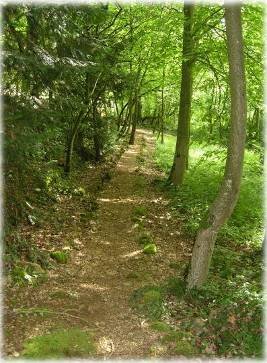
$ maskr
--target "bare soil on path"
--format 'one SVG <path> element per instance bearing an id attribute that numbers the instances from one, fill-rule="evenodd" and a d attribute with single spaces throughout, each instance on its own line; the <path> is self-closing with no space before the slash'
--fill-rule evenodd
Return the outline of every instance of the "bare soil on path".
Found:
<path id="1" fill-rule="evenodd" d="M 192 244 L 181 236 L 181 223 L 172 215 L 168 202 L 151 183 L 157 174 L 153 164 L 154 139 L 149 131 L 138 130 L 135 145 L 131 146 L 122 156 L 116 168 L 113 178 L 99 194 L 98 199 L 99 206 L 96 219 L 89 222 L 75 240 L 77 248 L 71 251 L 71 260 L 65 265 L 59 265 L 49 272 L 49 280 L 37 286 L 8 288 L 5 298 L 5 355 L 10 356 L 22 352 L 24 339 L 45 333 L 56 327 L 76 327 L 93 332 L 96 345 L 98 358 L 142 358 L 151 356 L 151 348 L 158 340 L 160 333 L 152 330 L 146 319 L 137 313 L 130 304 L 130 298 L 134 291 L 149 284 L 157 284 L 176 274 L 169 263 L 183 261 L 188 258 Z M 139 232 L 137 224 L 133 219 L 134 211 L 137 206 L 143 206 L 147 209 L 144 221 L 145 228 L 152 236 L 158 250 L 155 255 L 145 255 L 138 241 Z M 31 314 L 24 316 L 13 313 L 14 309 L 23 308 L 48 308 L 56 314 L 42 316 Z M 142 142 L 144 146 L 144 163 L 137 162 Z M 68 241 L 68 234 L 64 237 Z"/>

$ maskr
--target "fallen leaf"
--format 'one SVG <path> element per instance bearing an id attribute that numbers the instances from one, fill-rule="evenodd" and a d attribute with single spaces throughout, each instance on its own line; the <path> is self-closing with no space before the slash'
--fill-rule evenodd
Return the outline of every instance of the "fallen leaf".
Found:
<path id="1" fill-rule="evenodd" d="M 236 317 L 234 315 L 230 315 L 228 318 L 228 322 L 232 325 L 235 325 L 236 323 Z"/>

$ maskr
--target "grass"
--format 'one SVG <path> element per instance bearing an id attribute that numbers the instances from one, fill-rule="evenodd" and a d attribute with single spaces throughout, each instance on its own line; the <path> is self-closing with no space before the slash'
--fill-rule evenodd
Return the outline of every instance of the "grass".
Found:
<path id="1" fill-rule="evenodd" d="M 147 245 L 145 244 L 149 244 L 153 243 L 153 239 L 150 233 L 145 231 L 141 233 L 138 237 L 138 243 L 143 246 Z"/>
<path id="2" fill-rule="evenodd" d="M 143 315 L 148 317 L 152 320 L 156 320 L 160 318 L 164 312 L 163 297 L 162 291 L 160 287 L 154 286 L 147 286 L 134 291 L 131 297 L 130 302 L 133 308 Z"/>
<path id="3" fill-rule="evenodd" d="M 51 258 L 55 260 L 59 263 L 64 264 L 68 262 L 69 257 L 68 253 L 61 251 L 55 251 L 50 253 Z"/>
<path id="4" fill-rule="evenodd" d="M 190 146 L 189 170 L 186 175 L 185 182 L 182 188 L 177 189 L 161 185 L 161 187 L 166 189 L 172 201 L 172 205 L 178 215 L 184 219 L 184 225 L 187 231 L 192 237 L 195 236 L 203 217 L 217 194 L 223 174 L 226 155 L 226 149 L 211 145 L 207 146 L 199 145 L 195 143 Z M 218 236 L 218 240 L 226 242 L 230 241 L 234 241 L 241 244 L 254 245 L 259 246 L 263 238 L 263 176 L 262 165 L 260 161 L 260 155 L 255 152 L 246 150 L 244 165 L 244 170 L 239 199 L 233 214 L 226 225 L 221 230 Z M 155 154 L 155 159 L 157 167 L 168 174 L 172 164 L 175 145 L 175 136 L 166 136 L 164 145 L 157 143 Z"/>
<path id="5" fill-rule="evenodd" d="M 146 207 L 141 205 L 137 205 L 133 210 L 131 218 L 132 221 L 139 224 L 139 223 L 143 222 L 142 221 L 145 217 L 147 213 L 147 209 Z"/>
<path id="6" fill-rule="evenodd" d="M 95 348 L 92 340 L 92 336 L 89 334 L 76 328 L 69 329 L 62 329 L 54 331 L 44 335 L 34 337 L 26 341 L 24 345 L 24 349 L 22 355 L 24 358 L 39 359 L 43 359 L 72 358 L 77 357 L 81 358 L 90 357 L 95 352 Z"/>
<path id="7" fill-rule="evenodd" d="M 147 214 L 147 210 L 145 206 L 136 206 L 133 211 L 133 216 L 138 217 L 142 217 L 146 215 Z"/>

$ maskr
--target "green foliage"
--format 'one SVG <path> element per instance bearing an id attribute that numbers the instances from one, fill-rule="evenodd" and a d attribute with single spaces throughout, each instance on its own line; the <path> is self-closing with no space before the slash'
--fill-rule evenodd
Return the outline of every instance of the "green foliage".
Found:
<path id="1" fill-rule="evenodd" d="M 149 244 L 153 244 L 153 239 L 150 233 L 145 231 L 141 233 L 138 238 L 138 242 L 139 244 L 144 246 Z"/>
<path id="2" fill-rule="evenodd" d="M 12 269 L 10 273 L 10 274 L 12 281 L 15 285 L 23 285 L 27 284 L 32 285 L 36 285 L 45 281 L 46 281 L 47 277 L 46 273 L 45 272 L 40 266 L 40 265 L 33 263 L 26 263 L 18 262 Z"/>
<path id="3" fill-rule="evenodd" d="M 139 205 L 135 207 L 132 212 L 132 216 L 131 218 L 133 222 L 137 222 L 137 223 L 142 225 L 142 221 L 145 217 L 147 213 L 147 208 L 145 206 Z"/>
<path id="4" fill-rule="evenodd" d="M 175 353 L 178 355 L 182 355 L 187 357 L 191 357 L 197 355 L 198 351 L 191 341 L 191 338 L 189 334 L 185 332 L 177 331 L 172 331 L 168 333 L 162 338 L 162 342 L 166 343 L 170 342 L 174 342 L 175 344 Z"/>
<path id="5" fill-rule="evenodd" d="M 179 299 L 183 297 L 185 293 L 186 288 L 184 279 L 182 280 L 175 278 L 170 278 L 166 285 L 165 290 L 167 294 L 172 295 Z"/>
<path id="6" fill-rule="evenodd" d="M 162 188 L 165 189 L 172 201 L 172 206 L 180 218 L 184 219 L 184 225 L 188 233 L 195 236 L 202 220 L 218 191 L 223 174 L 225 159 L 225 149 L 215 146 L 208 146 L 192 144 L 190 152 L 189 169 L 185 182 L 182 188 L 177 189 L 163 185 Z M 262 242 L 263 228 L 263 207 L 262 202 L 263 196 L 262 191 L 263 185 L 262 166 L 259 155 L 255 152 L 251 151 L 246 151 L 244 166 L 244 175 L 242 181 L 240 195 L 238 202 L 233 214 L 228 222 L 221 230 L 218 237 L 220 240 L 257 245 Z M 172 165 L 175 140 L 174 136 L 167 136 L 164 145 L 157 143 L 155 158 L 157 164 L 160 169 L 168 173 Z"/>
<path id="7" fill-rule="evenodd" d="M 68 262 L 69 258 L 69 254 L 65 252 L 61 251 L 55 251 L 50 253 L 51 258 L 52 258 L 58 262 L 58 263 L 65 264 Z"/>
<path id="8" fill-rule="evenodd" d="M 70 328 L 72 329 L 61 330 L 57 330 L 42 336 L 37 336 L 25 342 L 23 351 L 22 355 L 24 358 L 39 359 L 47 359 L 70 358 L 85 358 L 91 357 L 94 352 L 95 352 L 95 348 L 92 339 L 92 335 L 85 332 L 77 328 Z"/>
<path id="9" fill-rule="evenodd" d="M 213 336 L 212 342 L 216 347 L 217 355 L 222 356 L 253 357 L 261 357 L 263 352 L 262 303 L 261 289 L 255 285 L 255 280 L 246 281 L 245 275 L 237 275 L 233 278 L 225 277 L 223 273 L 223 279 L 216 279 L 216 275 L 212 275 L 207 285 L 199 290 L 194 290 L 187 294 L 186 300 L 192 307 L 192 309 L 197 310 L 199 315 L 208 320 L 203 330 L 202 339 L 202 346 L 203 348 L 210 343 L 210 336 Z M 216 272 L 221 275 L 221 271 Z"/>
<path id="10" fill-rule="evenodd" d="M 157 331 L 160 332 L 169 332 L 171 331 L 171 327 L 167 324 L 165 322 L 159 321 L 153 321 L 150 326 L 151 326 L 152 329 Z"/>
<path id="11" fill-rule="evenodd" d="M 146 207 L 144 206 L 139 205 L 135 207 L 133 211 L 133 216 L 136 217 L 142 217 L 146 215 L 147 211 Z"/>
<path id="12" fill-rule="evenodd" d="M 5 252 L 3 257 L 4 267 L 6 271 L 11 273 L 11 277 L 14 283 L 35 283 L 36 281 L 41 282 L 45 278 L 45 274 L 43 270 L 49 269 L 52 265 L 49 257 L 49 253 L 46 251 L 38 249 L 30 240 L 21 237 L 16 233 L 11 233 L 5 240 Z"/>
<path id="13" fill-rule="evenodd" d="M 262 327 L 262 286 L 261 282 L 262 268 L 261 256 L 254 253 L 261 245 L 263 231 L 262 188 L 263 184 L 261 155 L 255 151 L 247 150 L 244 163 L 244 171 L 239 200 L 232 216 L 220 232 L 211 263 L 211 267 L 208 283 L 199 290 L 192 290 L 183 294 L 183 289 L 179 280 L 171 282 L 174 297 L 176 290 L 174 286 L 178 285 L 178 301 L 175 314 L 183 321 L 180 328 L 189 332 L 195 329 L 192 317 L 197 316 L 205 322 L 201 330 L 201 339 L 197 341 L 201 350 L 207 354 L 231 357 L 261 357 L 263 348 Z M 156 186 L 165 191 L 171 200 L 173 210 L 183 222 L 187 232 L 195 236 L 202 220 L 217 193 L 222 177 L 225 160 L 225 149 L 217 146 L 206 146 L 193 143 L 190 152 L 189 169 L 185 183 L 181 188 L 177 189 L 160 182 Z M 168 173 L 171 167 L 175 143 L 175 137 L 167 136 L 165 145 L 158 143 L 155 156 L 158 167 Z M 241 250 L 245 244 L 247 249 Z"/>
<path id="14" fill-rule="evenodd" d="M 202 353 L 207 356 L 232 357 L 248 357 L 261 358 L 263 353 L 263 304 L 262 283 L 263 263 L 260 256 L 246 250 L 242 251 L 234 250 L 216 244 L 208 282 L 200 289 L 193 289 L 186 291 L 184 281 L 177 277 L 171 277 L 158 286 L 146 286 L 134 292 L 132 301 L 139 312 L 156 321 L 151 323 L 152 329 L 165 334 L 162 338 L 162 343 L 167 344 L 171 342 L 177 342 L 177 354 L 188 355 Z M 158 301 L 153 295 L 160 296 L 161 314 L 148 313 L 158 311 Z M 152 306 L 144 304 L 152 296 Z M 143 298 L 148 290 L 149 293 L 147 299 Z"/>
<path id="15" fill-rule="evenodd" d="M 136 290 L 132 295 L 130 300 L 133 307 L 140 313 L 147 316 L 151 319 L 159 319 L 164 312 L 163 299 L 162 293 L 160 288 L 152 286 L 146 286 L 146 287 Z"/>
<path id="16" fill-rule="evenodd" d="M 79 196 L 84 196 L 86 193 L 85 189 L 82 187 L 77 187 L 79 188 L 75 188 L 73 191 L 73 194 Z"/>
<path id="17" fill-rule="evenodd" d="M 206 323 L 201 336 L 203 348 L 211 343 L 210 336 L 213 336 L 212 342 L 216 347 L 217 354 L 224 356 L 255 357 L 261 357 L 263 350 L 263 335 L 262 337 L 263 314 L 262 278 L 263 268 L 261 258 L 250 252 L 235 251 L 217 244 L 215 247 L 214 256 L 212 260 L 210 276 L 207 284 L 200 289 L 195 289 L 187 292 L 184 298 L 186 303 L 191 305 L 192 312 L 197 312 L 197 315 L 202 317 Z"/>
<path id="18" fill-rule="evenodd" d="M 143 253 L 148 254 L 155 254 L 157 252 L 157 248 L 155 244 L 151 243 L 147 244 L 146 244 L 143 249 Z"/>

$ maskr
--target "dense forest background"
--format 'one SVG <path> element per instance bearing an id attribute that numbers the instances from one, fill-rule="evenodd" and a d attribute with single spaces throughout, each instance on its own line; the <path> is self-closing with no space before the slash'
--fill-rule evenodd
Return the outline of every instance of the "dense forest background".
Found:
<path id="1" fill-rule="evenodd" d="M 182 225 L 183 234 L 189 239 L 194 240 L 213 201 L 218 193 L 224 173 L 230 129 L 231 99 L 229 77 L 229 63 L 223 6 L 194 6 L 178 4 L 141 5 L 99 4 L 92 6 L 31 6 L 27 5 L 5 6 L 3 10 L 4 67 L 3 72 L 4 133 L 5 231 L 4 269 L 10 286 L 27 289 L 28 285 L 41 284 L 46 270 L 53 269 L 55 260 L 65 260 L 65 253 L 52 244 L 30 237 L 47 226 L 64 231 L 66 220 L 56 212 L 59 204 L 63 202 L 71 205 L 77 197 L 80 202 L 81 219 L 88 220 L 95 217 L 98 193 L 112 178 L 112 172 L 121 155 L 129 146 L 135 144 L 138 129 L 146 130 L 155 136 L 156 142 L 152 157 L 155 170 L 160 174 L 152 180 L 154 188 L 168 198 L 173 215 Z M 189 303 L 199 315 L 203 303 L 218 304 L 229 313 L 226 319 L 231 326 L 223 338 L 217 336 L 215 326 L 225 320 L 223 313 L 215 319 L 212 345 L 206 332 L 203 336 L 206 345 L 202 347 L 206 355 L 218 354 L 224 356 L 260 356 L 262 351 L 261 324 L 262 303 L 263 197 L 263 5 L 249 5 L 242 6 L 242 26 L 244 45 L 247 109 L 246 138 L 243 174 L 239 198 L 232 215 L 219 231 L 211 266 L 210 277 L 199 296 L 197 292 L 190 293 Z M 178 182 L 172 175 L 177 136 L 180 141 L 188 138 L 189 157 L 185 160 L 185 172 Z M 189 105 L 189 123 L 177 133 L 177 125 L 184 104 Z M 183 66 L 191 75 L 192 84 L 183 83 Z M 191 102 L 182 102 L 186 87 L 191 87 Z M 144 167 L 146 158 L 142 153 L 136 159 Z M 137 221 L 146 213 L 136 207 Z M 176 292 L 186 287 L 176 280 Z M 184 276 L 189 272 L 187 258 Z"/>

